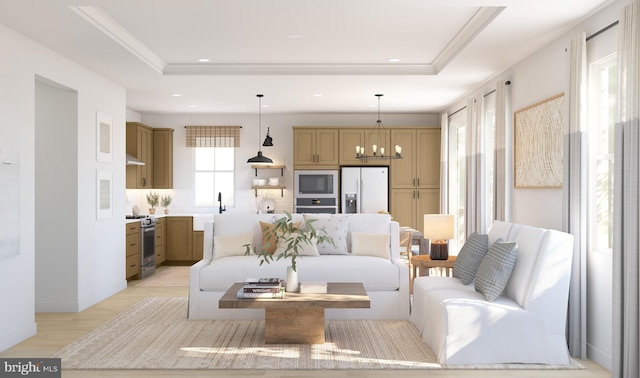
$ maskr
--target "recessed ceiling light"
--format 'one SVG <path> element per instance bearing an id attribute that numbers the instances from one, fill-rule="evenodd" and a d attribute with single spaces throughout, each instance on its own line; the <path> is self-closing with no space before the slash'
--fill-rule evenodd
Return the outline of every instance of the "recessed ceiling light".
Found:
<path id="1" fill-rule="evenodd" d="M 191 105 L 187 105 L 189 106 L 187 107 L 194 108 L 198 106 L 194 104 L 190 104 Z"/>
<path id="2" fill-rule="evenodd" d="M 401 60 L 398 58 L 391 58 L 387 60 L 390 62 L 398 62 Z"/>
<path id="3" fill-rule="evenodd" d="M 312 95 L 315 97 L 322 97 L 323 95 L 319 93 Z"/>
<path id="4" fill-rule="evenodd" d="M 206 62 L 208 62 L 211 60 L 206 58 L 205 58 L 202 58 L 198 59 L 198 62 L 204 62 L 202 63 Z"/>
<path id="5" fill-rule="evenodd" d="M 271 106 L 267 104 L 263 104 L 262 107 L 264 108 L 268 108 Z"/>
<path id="6" fill-rule="evenodd" d="M 170 96 L 176 97 L 180 97 L 183 95 L 179 93 L 174 93 Z"/>
<path id="7" fill-rule="evenodd" d="M 301 39 L 305 36 L 301 34 L 289 34 L 287 37 L 290 39 Z"/>

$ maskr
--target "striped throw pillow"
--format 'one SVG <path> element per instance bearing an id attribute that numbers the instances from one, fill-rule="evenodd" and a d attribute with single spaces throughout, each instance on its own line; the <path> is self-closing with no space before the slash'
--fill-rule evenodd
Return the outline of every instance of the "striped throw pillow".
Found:
<path id="1" fill-rule="evenodd" d="M 475 290 L 483 294 L 488 301 L 493 301 L 501 295 L 505 288 L 509 280 L 515 264 L 517 255 L 517 243 L 513 242 L 502 242 L 502 239 L 498 239 L 489 249 L 486 255 L 478 268 L 475 280 Z"/>
<path id="2" fill-rule="evenodd" d="M 455 262 L 454 261 L 453 276 L 459 278 L 464 285 L 470 284 L 474 280 L 478 268 L 488 251 L 488 235 L 474 232 L 469 237 L 459 252 Z"/>

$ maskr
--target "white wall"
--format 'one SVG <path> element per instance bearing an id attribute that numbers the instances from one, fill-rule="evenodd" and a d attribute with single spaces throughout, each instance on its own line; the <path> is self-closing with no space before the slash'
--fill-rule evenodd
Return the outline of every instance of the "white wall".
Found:
<path id="1" fill-rule="evenodd" d="M 578 26 L 534 54 L 483 84 L 480 88 L 490 88 L 498 78 L 511 81 L 512 105 L 514 111 L 568 90 L 568 69 L 566 48 L 579 32 L 584 32 L 588 36 L 615 22 L 618 18 L 621 10 L 629 1 L 620 0 L 601 10 Z M 588 293 L 587 304 L 587 340 L 588 356 L 602 366 L 611 369 L 612 339 L 611 295 L 612 291 L 612 255 L 589 251 L 587 258 Z M 545 228 L 562 229 L 562 189 L 512 189 L 511 221 Z M 617 26 L 592 40 L 587 43 L 588 54 L 604 56 L 616 50 Z M 507 148 L 513 148 L 512 141 L 507 141 L 512 144 Z"/>
<path id="2" fill-rule="evenodd" d="M 54 305 L 70 311 L 81 310 L 104 299 L 125 288 L 124 217 L 125 191 L 117 189 L 125 186 L 124 154 L 126 93 L 123 88 L 0 25 L 0 76 L 12 85 L 0 87 L 1 91 L 10 91 L 17 110 L 10 121 L 5 114 L 0 114 L 0 123 L 9 121 L 20 130 L 20 253 L 16 256 L 0 259 L 0 302 L 4 304 L 0 316 L 0 351 L 5 349 L 33 335 L 36 331 L 34 312 L 36 307 L 35 269 L 36 231 L 34 215 L 55 211 L 55 222 L 77 219 L 77 226 L 56 238 L 73 238 L 77 247 L 75 253 L 39 245 L 50 256 L 73 257 L 67 267 L 77 278 L 74 286 L 51 279 L 65 291 L 74 290 L 69 299 L 61 299 Z M 59 147 L 70 150 L 76 161 L 56 168 L 61 172 L 67 169 L 78 171 L 74 186 L 76 192 L 65 195 L 64 201 L 74 200 L 75 205 L 63 212 L 46 203 L 36 205 L 36 188 L 42 185 L 55 186 L 57 182 L 40 182 L 36 170 L 36 149 L 35 104 L 36 76 L 59 84 L 77 93 L 75 141 Z M 113 163 L 96 163 L 96 114 L 97 110 L 113 116 Z M 113 172 L 113 218 L 100 221 L 96 219 L 96 169 L 105 169 Z M 38 271 L 46 276 L 46 268 Z"/>
<path id="3" fill-rule="evenodd" d="M 282 198 L 279 190 L 259 191 L 260 196 L 268 192 L 269 197 L 267 201 L 275 206 L 276 211 L 293 211 L 293 205 L 293 135 L 292 126 L 312 126 L 373 127 L 377 118 L 375 113 L 351 114 L 272 114 L 262 111 L 262 135 L 258 135 L 258 114 L 214 114 L 204 115 L 170 114 L 142 114 L 141 122 L 151 127 L 164 128 L 174 128 L 174 189 L 169 191 L 156 190 L 160 193 L 171 193 L 173 198 L 171 213 L 208 213 L 217 212 L 217 208 L 193 208 L 193 151 L 185 147 L 185 125 L 243 125 L 240 135 L 240 147 L 236 151 L 236 197 L 235 206 L 231 207 L 227 206 L 228 211 L 256 212 L 256 198 L 250 187 L 255 173 L 245 161 L 251 157 L 255 156 L 260 146 L 264 154 L 273 159 L 275 164 L 286 164 L 283 181 L 287 187 Z M 396 126 L 438 126 L 440 122 L 436 114 L 383 114 L 382 118 L 385 128 Z M 145 195 L 148 191 L 136 190 L 127 190 L 127 197 L 143 210 L 147 211 Z M 270 135 L 273 139 L 274 147 L 261 147 L 262 142 L 266 134 L 267 127 L 270 127 Z M 279 176 L 280 172 L 275 169 L 258 173 L 263 177 Z"/>

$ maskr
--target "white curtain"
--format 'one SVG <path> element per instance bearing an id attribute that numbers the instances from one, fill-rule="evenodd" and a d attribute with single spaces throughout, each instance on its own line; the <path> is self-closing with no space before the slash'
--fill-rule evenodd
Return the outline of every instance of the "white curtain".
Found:
<path id="1" fill-rule="evenodd" d="M 623 9 L 619 22 L 618 63 L 619 76 L 618 119 L 616 125 L 614 155 L 614 224 L 613 247 L 613 328 L 612 377 L 635 378 L 640 377 L 640 315 L 640 264 L 639 260 L 640 248 L 640 124 L 638 110 L 640 99 L 640 2 L 637 0 Z"/>
<path id="2" fill-rule="evenodd" d="M 480 146 L 478 145 L 480 121 L 479 120 L 478 102 L 475 96 L 468 100 L 467 109 L 466 146 L 465 145 L 466 159 L 466 181 L 467 187 L 466 191 L 465 222 L 465 236 L 468 237 L 473 231 L 484 232 L 479 227 L 478 220 L 481 204 L 479 200 L 481 199 L 481 193 L 479 193 L 479 186 L 481 174 L 481 168 L 478 163 Z"/>
<path id="3" fill-rule="evenodd" d="M 496 86 L 496 114 L 495 137 L 494 172 L 494 220 L 508 221 L 509 217 L 510 189 L 510 183 L 509 179 L 511 172 L 509 163 L 510 159 L 507 147 L 507 141 L 512 140 L 509 133 L 511 122 L 511 108 L 510 81 L 499 80 Z"/>
<path id="4" fill-rule="evenodd" d="M 564 160 L 563 185 L 563 229 L 574 236 L 574 245 L 568 315 L 567 339 L 571 355 L 582 358 L 587 358 L 586 339 L 587 314 L 586 301 L 586 277 L 587 269 L 586 265 L 587 229 L 587 156 L 586 152 L 587 86 L 586 33 L 581 33 L 573 39 L 568 49 L 569 59 L 569 86 L 565 99 L 566 114 L 563 147 Z"/>
<path id="5" fill-rule="evenodd" d="M 441 153 L 440 176 L 440 213 L 445 214 L 450 214 L 449 193 L 449 163 L 448 165 L 449 157 L 449 134 L 448 113 L 441 114 Z"/>

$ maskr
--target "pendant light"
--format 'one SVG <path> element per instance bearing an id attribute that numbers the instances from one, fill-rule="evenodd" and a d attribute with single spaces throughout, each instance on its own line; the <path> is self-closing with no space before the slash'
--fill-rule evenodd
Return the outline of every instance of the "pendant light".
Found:
<path id="1" fill-rule="evenodd" d="M 265 139 L 262 145 L 262 146 L 266 146 L 269 147 L 273 146 L 273 141 L 272 137 L 270 137 L 269 133 L 270 129 L 268 126 L 266 138 Z"/>
<path id="2" fill-rule="evenodd" d="M 367 140 L 368 143 L 373 138 L 373 142 L 370 147 L 372 154 L 368 156 L 366 146 L 356 146 L 356 158 L 366 162 L 369 159 L 402 159 L 401 151 L 402 149 L 400 145 L 395 145 L 394 153 L 388 153 L 391 151 L 386 150 L 387 154 L 385 154 L 385 142 L 387 138 L 385 134 L 380 115 L 380 100 L 383 94 L 374 94 L 378 99 L 378 118 L 374 127 Z"/>
<path id="3" fill-rule="evenodd" d="M 247 160 L 247 163 L 260 164 L 272 164 L 273 160 L 263 155 L 260 148 L 261 126 L 261 102 L 263 95 L 261 94 L 257 94 L 259 101 L 259 132 L 258 137 L 259 149 L 257 155 Z M 271 138 L 267 134 L 267 138 L 269 138 L 269 143 Z M 267 139 L 265 139 L 265 143 L 267 143 Z M 266 146 L 268 144 L 262 144 Z"/>

